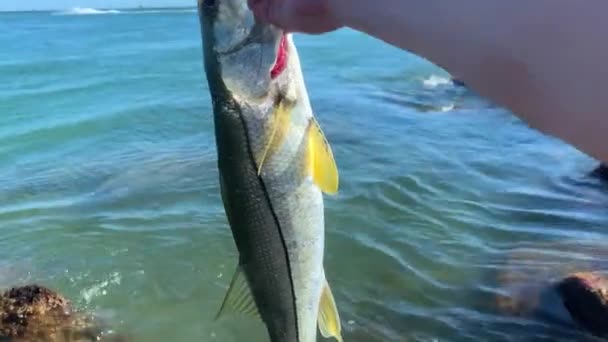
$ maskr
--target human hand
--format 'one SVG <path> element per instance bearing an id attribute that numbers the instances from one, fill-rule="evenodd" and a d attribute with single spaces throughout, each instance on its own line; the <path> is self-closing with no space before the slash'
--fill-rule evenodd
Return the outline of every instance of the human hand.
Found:
<path id="1" fill-rule="evenodd" d="M 314 34 L 318 34 L 335 30 L 343 26 L 331 4 L 335 0 L 248 0 L 248 4 L 258 20 L 275 25 L 288 32 L 301 32 Z"/>

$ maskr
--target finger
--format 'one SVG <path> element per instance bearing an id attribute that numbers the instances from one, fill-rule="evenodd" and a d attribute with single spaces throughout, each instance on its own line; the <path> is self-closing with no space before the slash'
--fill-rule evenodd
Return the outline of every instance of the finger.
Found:
<path id="1" fill-rule="evenodd" d="M 269 22 L 270 18 L 269 14 L 271 9 L 271 0 L 248 0 L 248 5 L 250 9 L 254 14 L 257 19 L 264 22 Z"/>
<path id="2" fill-rule="evenodd" d="M 327 7 L 327 0 L 308 0 L 304 1 L 293 1 L 293 10 L 295 15 L 302 16 L 308 16 L 306 17 L 314 16 L 319 17 L 325 15 L 328 10 Z"/>

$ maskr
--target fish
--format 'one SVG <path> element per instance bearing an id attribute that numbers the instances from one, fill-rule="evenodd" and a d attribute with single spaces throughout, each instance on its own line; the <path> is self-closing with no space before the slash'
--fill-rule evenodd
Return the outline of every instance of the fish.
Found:
<path id="1" fill-rule="evenodd" d="M 338 193 L 339 179 L 337 165 L 327 138 L 314 115 L 304 80 L 299 57 L 292 34 L 272 25 L 257 21 L 244 0 L 198 0 L 198 14 L 201 32 L 204 69 L 212 104 L 220 193 L 227 219 L 238 254 L 238 265 L 215 319 L 219 319 L 229 314 L 243 314 L 263 322 L 271 342 L 315 342 L 319 331 L 324 338 L 342 341 L 341 323 L 335 299 L 326 276 L 324 264 L 325 238 L 324 196 L 334 196 Z"/>

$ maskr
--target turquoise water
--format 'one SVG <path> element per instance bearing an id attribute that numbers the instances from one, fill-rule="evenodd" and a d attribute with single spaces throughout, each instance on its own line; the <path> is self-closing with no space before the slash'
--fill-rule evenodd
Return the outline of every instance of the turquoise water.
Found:
<path id="1" fill-rule="evenodd" d="M 239 316 L 213 321 L 235 266 L 236 254 L 219 195 L 209 95 L 203 70 L 199 26 L 193 10 L 151 10 L 87 15 L 82 12 L 0 13 L 0 288 L 33 281 L 55 288 L 84 308 L 98 313 L 118 331 L 130 335 L 136 341 L 265 341 L 265 330 L 257 321 Z M 494 305 L 496 295 L 507 288 L 496 279 L 508 269 L 511 250 L 524 245 L 536 250 L 563 252 L 562 240 L 576 251 L 574 240 L 604 241 L 608 235 L 608 187 L 588 175 L 597 163 L 563 143 L 530 130 L 507 111 L 450 84 L 448 75 L 432 64 L 353 31 L 345 30 L 324 36 L 296 36 L 313 108 L 333 147 L 341 175 L 341 193 L 327 200 L 327 273 L 341 312 L 346 342 L 401 341 L 467 341 L 578 340 L 586 338 L 566 323 L 535 317 L 515 317 L 499 312 Z M 595 267 L 602 267 L 603 256 L 583 249 L 576 259 L 593 258 Z M 560 264 L 570 262 L 573 256 L 551 266 L 548 275 L 559 274 Z M 527 266 L 539 265 L 531 258 Z"/>

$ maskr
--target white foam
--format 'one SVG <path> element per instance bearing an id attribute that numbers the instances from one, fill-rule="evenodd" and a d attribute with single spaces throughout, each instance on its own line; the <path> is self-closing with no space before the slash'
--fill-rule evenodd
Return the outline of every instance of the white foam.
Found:
<path id="1" fill-rule="evenodd" d="M 92 15 L 113 14 L 117 14 L 121 13 L 121 11 L 115 10 L 102 10 L 93 8 L 81 7 L 75 7 L 66 11 L 58 12 L 53 14 L 62 15 Z"/>
<path id="2" fill-rule="evenodd" d="M 451 84 L 451 80 L 448 78 L 443 77 L 435 75 L 432 75 L 428 78 L 423 80 L 422 82 L 425 87 L 430 88 L 435 88 L 438 86 Z"/>
<path id="3" fill-rule="evenodd" d="M 197 13 L 197 9 L 166 9 L 168 10 L 162 9 L 158 9 L 160 10 L 138 10 L 129 12 L 129 13 L 136 14 L 159 13 Z"/>
<path id="4" fill-rule="evenodd" d="M 114 272 L 110 274 L 108 279 L 96 284 L 93 284 L 91 287 L 81 290 L 81 296 L 84 300 L 86 304 L 90 304 L 93 299 L 97 297 L 107 295 L 107 288 L 112 285 L 120 285 L 121 281 L 121 277 L 118 272 Z"/>
<path id="5" fill-rule="evenodd" d="M 196 13 L 197 9 L 188 8 L 178 9 L 143 9 L 123 11 L 111 9 L 105 10 L 83 7 L 75 7 L 68 10 L 52 13 L 54 15 L 92 15 L 115 14 L 143 14 L 166 13 Z"/>
<path id="6" fill-rule="evenodd" d="M 449 105 L 443 106 L 441 108 L 441 112 L 447 112 L 452 111 L 455 107 L 454 103 Z"/>

